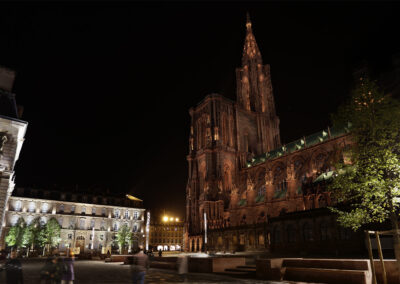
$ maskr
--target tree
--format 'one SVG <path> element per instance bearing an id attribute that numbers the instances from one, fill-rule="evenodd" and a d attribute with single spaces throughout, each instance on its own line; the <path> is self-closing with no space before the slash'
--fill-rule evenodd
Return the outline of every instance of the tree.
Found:
<path id="1" fill-rule="evenodd" d="M 39 223 L 39 218 L 36 218 L 36 219 L 32 221 L 32 223 L 24 228 L 23 239 L 24 248 L 25 247 L 27 247 L 27 256 L 29 256 L 29 250 L 34 248 L 37 243 L 38 245 L 38 240 L 41 228 L 40 221 Z"/>
<path id="2" fill-rule="evenodd" d="M 55 218 L 51 218 L 41 229 L 38 237 L 38 241 L 40 245 L 40 247 L 43 247 L 43 255 L 45 254 L 46 246 L 49 252 L 51 248 L 56 247 L 59 243 L 61 239 L 60 237 L 61 227 L 58 222 Z"/>
<path id="3" fill-rule="evenodd" d="M 24 229 L 26 225 L 26 224 L 23 218 L 19 218 L 14 226 L 11 227 L 6 237 L 5 236 L 5 241 L 7 245 L 13 248 L 15 247 L 18 249 L 22 248 L 24 246 L 23 239 Z"/>
<path id="4" fill-rule="evenodd" d="M 130 229 L 127 224 L 125 224 L 121 226 L 116 235 L 116 242 L 117 242 L 119 246 L 120 254 L 122 254 L 122 250 L 128 245 L 132 242 L 132 233 L 130 230 Z"/>
<path id="5" fill-rule="evenodd" d="M 368 79 L 361 79 L 360 84 L 353 92 L 349 101 L 339 108 L 338 112 L 333 117 L 333 122 L 335 127 L 351 126 L 351 132 L 353 144 L 344 154 L 345 159 L 339 162 L 336 167 L 336 176 L 329 187 L 339 204 L 345 204 L 348 208 L 340 207 L 330 209 L 338 214 L 338 221 L 342 226 L 351 228 L 355 230 L 366 224 L 382 222 L 390 219 L 393 229 L 398 230 L 398 213 L 400 198 L 400 105 L 398 101 L 383 93 L 378 87 L 376 83 Z M 400 241 L 397 232 L 394 237 L 395 252 L 397 261 L 400 268 Z"/>

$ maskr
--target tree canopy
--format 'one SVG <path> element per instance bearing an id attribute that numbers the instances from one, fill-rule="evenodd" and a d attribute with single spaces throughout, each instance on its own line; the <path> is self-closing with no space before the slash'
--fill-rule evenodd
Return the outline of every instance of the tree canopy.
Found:
<path id="1" fill-rule="evenodd" d="M 351 137 L 353 144 L 343 152 L 344 159 L 340 160 L 336 166 L 336 176 L 330 186 L 330 190 L 339 203 L 344 203 L 348 205 L 348 209 L 330 208 L 338 214 L 338 220 L 341 225 L 356 230 L 363 225 L 376 222 L 382 222 L 395 215 L 399 206 L 400 196 L 400 103 L 390 96 L 383 93 L 378 87 L 376 83 L 368 79 L 363 79 L 352 93 L 348 102 L 341 106 L 338 111 L 333 117 L 334 126 L 342 127 L 346 125 L 351 127 Z"/>

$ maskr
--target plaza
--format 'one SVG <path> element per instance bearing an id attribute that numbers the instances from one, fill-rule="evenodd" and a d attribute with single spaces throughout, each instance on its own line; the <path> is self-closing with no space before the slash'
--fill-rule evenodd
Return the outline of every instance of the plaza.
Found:
<path id="1" fill-rule="evenodd" d="M 117 283 L 131 283 L 130 266 L 119 262 L 115 263 L 105 263 L 104 261 L 82 260 L 76 261 L 74 266 L 76 279 L 74 283 L 96 284 Z M 238 279 L 220 275 L 201 273 L 189 273 L 188 278 L 188 283 L 261 283 L 271 284 L 276 283 L 288 283 L 286 282 L 263 281 L 251 279 Z M 150 268 L 146 276 L 146 283 L 182 283 L 182 280 L 175 270 L 171 270 Z M 25 283 L 39 283 L 40 277 L 40 270 L 44 265 L 45 259 L 37 258 L 22 261 L 24 280 Z M 4 277 L 4 273 L 0 273 L 0 283 L 5 283 Z"/>

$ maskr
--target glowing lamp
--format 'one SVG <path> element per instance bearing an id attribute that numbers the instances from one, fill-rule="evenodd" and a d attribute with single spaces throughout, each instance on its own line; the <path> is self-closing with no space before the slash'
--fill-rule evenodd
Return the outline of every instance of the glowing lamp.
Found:
<path id="1" fill-rule="evenodd" d="M 169 220 L 172 221 L 175 219 L 172 217 L 171 216 Z"/>
<path id="2" fill-rule="evenodd" d="M 179 220 L 179 218 L 175 218 L 175 221 L 178 222 Z"/>
<path id="3" fill-rule="evenodd" d="M 164 216 L 163 219 L 164 222 L 167 222 L 168 220 L 168 216 Z"/>

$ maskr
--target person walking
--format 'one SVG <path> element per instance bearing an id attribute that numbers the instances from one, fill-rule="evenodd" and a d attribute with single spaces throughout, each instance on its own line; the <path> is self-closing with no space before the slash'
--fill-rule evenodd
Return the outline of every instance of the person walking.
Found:
<path id="1" fill-rule="evenodd" d="M 134 255 L 133 259 L 133 263 L 131 267 L 132 272 L 133 284 L 144 284 L 145 275 L 149 267 L 149 262 L 148 257 L 145 253 L 144 255 L 142 248 L 138 253 Z"/>
<path id="2" fill-rule="evenodd" d="M 72 251 L 69 256 L 64 259 L 64 265 L 65 269 L 63 274 L 61 278 L 61 284 L 73 284 L 74 278 L 74 254 Z"/>
<path id="3" fill-rule="evenodd" d="M 159 257 L 162 257 L 162 251 L 163 250 L 159 249 L 158 254 Z"/>
<path id="4" fill-rule="evenodd" d="M 178 259 L 178 274 L 181 278 L 184 283 L 188 282 L 187 281 L 188 271 L 188 264 L 189 260 L 187 255 L 180 255 Z"/>
<path id="5" fill-rule="evenodd" d="M 12 253 L 11 251 L 10 257 L 6 262 L 3 269 L 1 270 L 5 270 L 6 274 L 6 283 L 9 284 L 23 284 L 23 275 L 21 262 L 17 259 L 17 254 L 14 250 Z"/>

